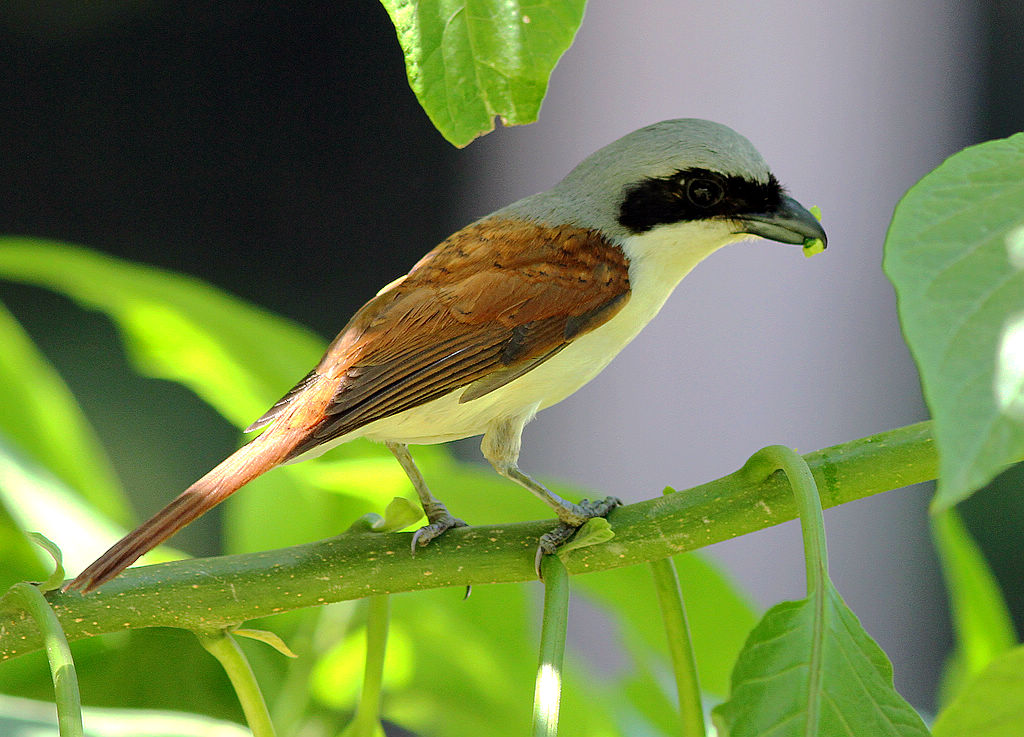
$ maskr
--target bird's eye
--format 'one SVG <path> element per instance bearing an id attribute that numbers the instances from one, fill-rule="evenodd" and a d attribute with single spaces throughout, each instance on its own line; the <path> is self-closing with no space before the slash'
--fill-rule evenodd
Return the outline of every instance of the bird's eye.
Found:
<path id="1" fill-rule="evenodd" d="M 724 186 L 719 182 L 709 178 L 695 178 L 688 181 L 686 187 L 686 193 L 690 202 L 698 208 L 709 208 L 721 202 L 725 196 Z"/>

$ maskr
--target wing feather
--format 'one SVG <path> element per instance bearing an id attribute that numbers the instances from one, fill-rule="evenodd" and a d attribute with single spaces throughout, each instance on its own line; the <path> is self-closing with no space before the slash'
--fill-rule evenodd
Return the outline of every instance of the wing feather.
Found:
<path id="1" fill-rule="evenodd" d="M 464 387 L 469 387 L 460 401 L 473 401 L 523 375 L 558 352 L 573 339 L 602 325 L 619 311 L 629 298 L 628 262 L 620 248 L 593 231 L 574 227 L 551 227 L 523 221 L 493 218 L 475 223 L 450 237 L 418 262 L 408 274 L 365 305 L 334 340 L 317 368 L 255 424 L 254 430 L 273 421 L 315 375 L 336 382 L 336 391 L 320 422 L 292 454 L 293 458 L 320 444 L 355 431 L 366 424 L 407 410 Z"/>

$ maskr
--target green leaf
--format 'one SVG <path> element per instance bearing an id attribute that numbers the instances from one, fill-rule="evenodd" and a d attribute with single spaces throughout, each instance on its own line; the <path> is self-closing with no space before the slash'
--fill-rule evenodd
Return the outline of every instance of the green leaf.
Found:
<path id="1" fill-rule="evenodd" d="M 314 365 L 322 353 L 324 341 L 294 324 L 192 278 L 106 256 L 82 248 L 25 238 L 0 238 L 0 277 L 40 286 L 65 294 L 83 306 L 102 311 L 117 324 L 138 370 L 147 375 L 185 384 L 237 426 L 244 427 L 263 412 Z"/>
<path id="2" fill-rule="evenodd" d="M 583 16 L 585 0 L 544 0 L 528 3 L 499 0 L 381 0 L 393 22 L 404 54 L 409 83 L 430 119 L 446 139 L 460 148 L 494 127 L 494 117 L 499 115 L 507 126 L 535 122 L 555 64 L 571 44 Z"/>
<path id="3" fill-rule="evenodd" d="M 132 735 L 136 737 L 246 737 L 251 733 L 240 725 L 231 722 L 175 711 L 95 709 L 85 708 L 86 737 L 109 737 L 113 735 Z M 56 714 L 52 703 L 0 695 L 0 734 L 10 737 L 58 737 Z"/>
<path id="4" fill-rule="evenodd" d="M 935 435 L 940 458 L 940 475 L 934 509 L 946 509 L 988 482 L 1007 465 L 1024 454 L 1024 133 L 985 143 L 958 152 L 912 187 L 898 204 L 886 239 L 884 268 L 896 290 L 902 329 L 921 374 L 924 394 L 935 421 Z"/>
<path id="5" fill-rule="evenodd" d="M 376 533 L 383 533 L 399 531 L 408 527 L 420 520 L 423 516 L 422 508 L 417 506 L 405 497 L 394 497 L 387 507 L 384 516 L 374 520 L 371 526 L 372 531 Z"/>
<path id="6" fill-rule="evenodd" d="M 939 714 L 932 730 L 934 737 L 1018 737 L 1021 733 L 1021 726 L 1024 722 L 1024 646 L 998 656 L 981 674 L 974 678 L 950 705 Z"/>
<path id="7" fill-rule="evenodd" d="M 0 276 L 59 291 L 87 307 L 105 312 L 120 329 L 130 355 L 143 373 L 185 384 L 237 426 L 244 426 L 260 415 L 321 357 L 324 342 L 304 329 L 189 277 L 115 259 L 81 248 L 28 239 L 0 238 Z M 276 471 L 251 483 L 244 494 L 230 500 L 225 518 L 230 551 L 245 551 L 293 544 L 336 534 L 361 514 L 378 508 L 394 495 L 358 463 L 339 473 L 347 460 L 386 452 L 365 442 L 349 444 L 332 452 L 330 463 L 308 462 Z M 69 537 L 49 532 L 66 550 L 70 570 L 79 562 L 69 547 Z M 404 474 L 392 460 L 401 487 L 404 491 Z M 325 489 L 336 490 L 339 494 L 323 495 Z"/>
<path id="8" fill-rule="evenodd" d="M 67 386 L 8 310 L 0 303 L 0 430 L 34 460 L 46 467 L 76 491 L 87 501 L 115 521 L 127 524 L 132 516 L 111 466 L 94 432 Z"/>
<path id="9" fill-rule="evenodd" d="M 976 676 L 996 657 L 1014 647 L 1018 643 L 1011 617 L 996 580 L 978 547 L 955 510 L 948 510 L 933 517 L 932 530 L 948 591 L 957 643 L 955 680 Z M 958 690 L 953 683 L 948 690 Z"/>
<path id="10" fill-rule="evenodd" d="M 377 512 L 395 497 L 411 489 L 407 478 L 393 458 L 385 459 L 394 470 L 383 472 L 380 484 L 345 484 L 359 478 L 362 473 L 346 474 L 339 469 L 350 463 L 361 470 L 372 457 L 351 457 L 356 453 L 376 453 L 384 450 L 366 441 L 355 441 L 330 452 L 328 460 L 317 459 L 277 468 L 247 484 L 245 488 L 226 502 L 224 518 L 225 548 L 226 552 L 247 552 L 283 547 L 329 537 L 345 531 L 362 515 Z M 331 468 L 327 474 L 322 472 L 324 466 Z"/>
<path id="11" fill-rule="evenodd" d="M 90 562 L 123 534 L 124 529 L 110 521 L 60 480 L 5 442 L 4 437 L 0 434 L 0 503 L 22 531 L 40 531 L 48 538 L 58 542 L 63 554 L 63 561 L 68 570 L 79 570 Z M 144 563 L 153 563 L 185 557 L 169 548 L 162 546 L 142 559 Z M 6 580 L 8 559 L 4 558 L 0 581 Z M 0 542 L 4 541 L 0 524 Z"/>
<path id="12" fill-rule="evenodd" d="M 38 585 L 39 590 L 44 593 L 58 589 L 65 579 L 65 570 L 63 566 L 63 556 L 62 552 L 58 546 L 40 533 L 30 532 L 26 534 L 34 543 L 45 550 L 52 558 L 54 563 L 54 567 L 53 571 L 47 579 Z"/>
<path id="13" fill-rule="evenodd" d="M 590 519 L 579 528 L 570 540 L 563 544 L 557 551 L 559 556 L 570 551 L 605 543 L 614 538 L 614 533 L 607 519 L 600 517 Z"/>
<path id="14" fill-rule="evenodd" d="M 26 580 L 38 580 L 46 575 L 46 569 L 35 547 L 8 511 L 1 495 L 0 497 L 0 560 L 4 561 L 0 569 L 0 591 L 4 591 L 16 582 Z M 2 473 L 0 473 L 0 485 L 2 485 Z M 0 467 L 4 463 L 0 459 Z"/>
<path id="15" fill-rule="evenodd" d="M 316 654 L 316 661 L 309 680 L 309 692 L 320 703 L 338 710 L 351 710 L 359 698 L 359 689 L 363 680 L 366 658 L 366 622 L 361 622 L 339 638 L 336 632 L 330 634 L 336 640 L 326 648 Z M 418 646 L 411 638 L 407 627 L 402 623 L 390 624 L 383 675 L 384 687 L 401 693 L 407 689 L 411 680 Z"/>
<path id="16" fill-rule="evenodd" d="M 918 715 L 893 688 L 891 664 L 876 643 L 869 637 L 827 578 L 823 600 L 824 646 L 819 669 L 812 671 L 811 656 L 814 622 L 813 597 L 793 602 L 783 602 L 769 610 L 750 636 L 733 670 L 731 699 L 714 710 L 715 723 L 721 734 L 731 737 L 842 736 L 886 737 L 891 735 L 927 737 L 929 733 Z M 816 723 L 812 723 L 815 711 L 819 715 Z"/>
<path id="17" fill-rule="evenodd" d="M 281 654 L 289 658 L 297 658 L 298 656 L 292 651 L 281 637 L 277 634 L 268 630 L 264 630 L 244 628 L 237 628 L 231 631 L 231 634 L 262 642 L 268 645 Z"/>

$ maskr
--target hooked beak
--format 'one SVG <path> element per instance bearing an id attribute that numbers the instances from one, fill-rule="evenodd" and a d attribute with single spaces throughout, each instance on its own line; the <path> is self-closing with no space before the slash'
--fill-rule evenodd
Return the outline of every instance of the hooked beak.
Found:
<path id="1" fill-rule="evenodd" d="M 739 218 L 741 229 L 737 232 L 761 237 L 782 243 L 798 245 L 804 244 L 807 239 L 820 239 L 823 244 L 827 244 L 827 236 L 820 223 L 812 214 L 793 198 L 784 195 L 780 205 L 774 212 L 746 215 Z"/>

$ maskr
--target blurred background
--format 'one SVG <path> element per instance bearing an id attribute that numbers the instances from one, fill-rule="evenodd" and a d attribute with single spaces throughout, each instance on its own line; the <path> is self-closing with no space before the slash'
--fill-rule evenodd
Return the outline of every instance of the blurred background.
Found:
<path id="1" fill-rule="evenodd" d="M 668 117 L 706 117 L 728 124 L 751 139 L 799 201 L 822 208 L 831 244 L 826 254 L 808 261 L 796 249 L 765 242 L 740 243 L 718 253 L 690 275 L 656 320 L 596 381 L 537 419 L 526 434 L 521 466 L 538 476 L 564 479 L 633 501 L 725 475 L 761 446 L 780 442 L 809 451 L 926 418 L 917 376 L 899 332 L 892 291 L 881 270 L 882 243 L 895 200 L 917 179 L 964 145 L 1024 130 L 1024 5 L 1011 1 L 698 2 L 591 2 L 576 42 L 557 67 L 538 125 L 499 130 L 458 152 L 433 129 L 408 88 L 402 58 L 387 15 L 377 2 L 257 4 L 230 0 L 214 3 L 7 0 L 0 12 L 0 232 L 54 238 L 199 277 L 332 337 L 362 303 L 451 231 L 501 205 L 551 185 L 591 151 L 637 127 Z M 177 385 L 138 378 L 127 366 L 108 322 L 44 291 L 1 283 L 0 297 L 27 327 L 81 400 L 141 513 L 149 514 L 233 449 L 238 436 L 218 415 Z M 866 499 L 826 514 L 834 578 L 850 605 L 894 662 L 897 686 L 917 708 L 931 709 L 950 636 L 946 604 L 928 535 L 926 487 Z M 790 524 L 716 546 L 710 551 L 762 606 L 804 594 L 799 531 Z M 1024 503 L 1017 479 L 1002 477 L 1003 492 L 977 494 L 964 508 L 969 523 L 993 561 L 1020 624 L 1024 621 L 1024 571 L 1010 534 L 1024 525 Z M 216 521 L 211 515 L 186 530 L 176 543 L 197 554 L 217 551 Z M 463 457 L 479 459 L 474 442 L 457 447 Z"/>

